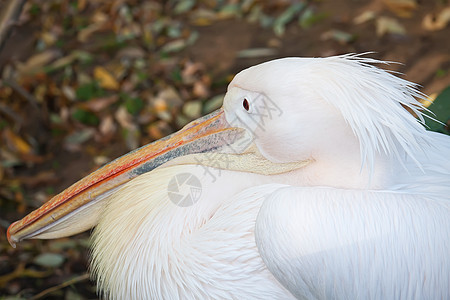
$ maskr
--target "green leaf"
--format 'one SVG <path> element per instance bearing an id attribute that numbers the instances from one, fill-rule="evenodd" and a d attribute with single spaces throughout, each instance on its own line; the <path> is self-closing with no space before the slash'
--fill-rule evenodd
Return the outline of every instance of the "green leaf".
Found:
<path id="1" fill-rule="evenodd" d="M 277 36 L 280 36 L 284 34 L 285 30 L 285 26 L 290 22 L 291 22 L 294 17 L 298 13 L 304 8 L 305 4 L 303 3 L 297 3 L 292 5 L 283 12 L 279 17 L 275 19 L 273 27 L 274 31 Z"/>
<path id="2" fill-rule="evenodd" d="M 82 101 L 86 101 L 92 99 L 92 98 L 96 98 L 104 96 L 105 92 L 99 85 L 97 82 L 94 81 L 89 83 L 79 86 L 76 91 L 76 98 Z"/>
<path id="3" fill-rule="evenodd" d="M 87 141 L 95 134 L 95 130 L 92 128 L 88 128 L 78 131 L 77 131 L 65 137 L 65 143 L 75 145 L 79 145 Z"/>
<path id="4" fill-rule="evenodd" d="M 432 131 L 443 133 L 450 135 L 449 127 L 450 123 L 450 86 L 443 90 L 428 108 L 430 110 L 435 114 L 434 118 L 439 121 L 447 125 L 446 126 L 435 121 L 425 118 L 426 125 L 430 128 L 427 128 Z"/>
<path id="5" fill-rule="evenodd" d="M 59 267 L 64 262 L 65 258 L 63 255 L 54 253 L 43 253 L 36 257 L 33 262 L 38 265 L 45 267 Z"/>
<path id="6" fill-rule="evenodd" d="M 141 111 L 144 106 L 144 103 L 142 99 L 137 97 L 133 98 L 131 97 L 125 96 L 125 106 L 127 110 L 130 114 L 136 115 L 137 114 Z"/>
<path id="7" fill-rule="evenodd" d="M 221 107 L 223 103 L 224 96 L 225 96 L 224 94 L 220 94 L 220 95 L 215 96 L 207 101 L 206 102 L 203 108 L 203 112 L 204 114 L 209 113 Z"/>
<path id="8" fill-rule="evenodd" d="M 161 49 L 162 52 L 169 53 L 179 52 L 185 48 L 187 44 L 186 40 L 182 39 L 176 39 L 178 40 L 174 40 L 164 45 Z"/>
<path id="9" fill-rule="evenodd" d="M 87 125 L 96 126 L 99 124 L 99 120 L 97 116 L 93 113 L 79 108 L 72 113 L 72 118 L 82 123 Z"/>
<path id="10" fill-rule="evenodd" d="M 195 3 L 195 0 L 180 0 L 176 5 L 174 9 L 175 14 L 181 14 L 186 12 L 190 10 L 194 7 Z"/>
<path id="11" fill-rule="evenodd" d="M 315 14 L 313 9 L 311 8 L 307 8 L 301 15 L 299 18 L 298 22 L 301 28 L 306 29 L 310 28 L 310 27 L 326 18 L 328 14 L 324 13 Z"/>
<path id="12" fill-rule="evenodd" d="M 33 4 L 32 4 L 29 11 L 32 16 L 36 16 L 40 14 L 41 10 L 39 5 L 35 3 Z"/>

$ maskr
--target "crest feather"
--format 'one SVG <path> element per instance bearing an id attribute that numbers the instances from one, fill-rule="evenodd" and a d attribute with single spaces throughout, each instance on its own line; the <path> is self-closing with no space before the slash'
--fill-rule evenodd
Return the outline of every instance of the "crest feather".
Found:
<path id="1" fill-rule="evenodd" d="M 384 153 L 396 157 L 400 162 L 403 153 L 410 157 L 416 164 L 420 165 L 416 157 L 417 151 L 423 151 L 424 143 L 429 145 L 429 139 L 424 126 L 424 116 L 429 117 L 424 113 L 429 111 L 416 99 L 425 99 L 426 95 L 418 91 L 418 85 L 398 77 L 383 69 L 373 66 L 377 64 L 388 64 L 389 62 L 382 61 L 353 54 L 348 54 L 339 56 L 320 58 L 314 67 L 311 75 L 319 82 L 323 82 L 322 88 L 316 91 L 320 97 L 337 108 L 341 113 L 359 140 L 362 162 L 373 168 L 375 153 Z M 409 109 L 417 115 L 417 119 L 407 111 L 405 107 Z"/>

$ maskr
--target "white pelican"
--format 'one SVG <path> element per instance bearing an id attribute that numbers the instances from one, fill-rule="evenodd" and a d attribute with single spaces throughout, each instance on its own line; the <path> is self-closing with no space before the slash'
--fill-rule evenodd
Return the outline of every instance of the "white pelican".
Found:
<path id="1" fill-rule="evenodd" d="M 402 299 L 450 299 L 450 137 L 424 130 L 420 103 L 415 99 L 423 96 L 413 84 L 374 66 L 378 61 L 356 55 L 345 55 L 325 58 L 287 58 L 269 61 L 238 73 L 230 84 L 221 109 L 189 124 L 177 133 L 127 154 L 79 181 L 9 228 L 8 237 L 11 244 L 30 238 L 54 238 L 71 235 L 93 227 L 92 271 L 104 296 L 113 299 Z M 404 107 L 412 110 L 420 117 L 418 122 Z"/>

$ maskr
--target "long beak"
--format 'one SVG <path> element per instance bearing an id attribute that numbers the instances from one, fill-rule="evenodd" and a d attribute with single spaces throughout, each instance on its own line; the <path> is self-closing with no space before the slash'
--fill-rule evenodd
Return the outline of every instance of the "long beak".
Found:
<path id="1" fill-rule="evenodd" d="M 101 200 L 109 196 L 121 186 L 132 179 L 144 173 L 149 172 L 162 165 L 179 157 L 216 150 L 220 150 L 244 136 L 245 130 L 240 128 L 230 127 L 225 118 L 223 110 L 219 110 L 192 122 L 176 133 L 135 150 L 115 160 L 84 178 L 54 197 L 42 206 L 22 219 L 12 224 L 8 229 L 7 236 L 11 245 L 15 248 L 15 243 L 25 239 L 34 238 L 54 238 L 66 236 L 87 230 L 97 224 L 99 214 L 103 205 Z M 78 217 L 74 218 L 75 213 Z"/>

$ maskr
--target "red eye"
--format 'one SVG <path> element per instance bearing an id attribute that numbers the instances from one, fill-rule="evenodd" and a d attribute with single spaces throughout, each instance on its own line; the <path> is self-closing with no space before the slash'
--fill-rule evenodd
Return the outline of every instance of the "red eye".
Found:
<path id="1" fill-rule="evenodd" d="M 248 100 L 244 98 L 243 105 L 244 109 L 247 111 L 249 111 L 249 104 Z"/>

